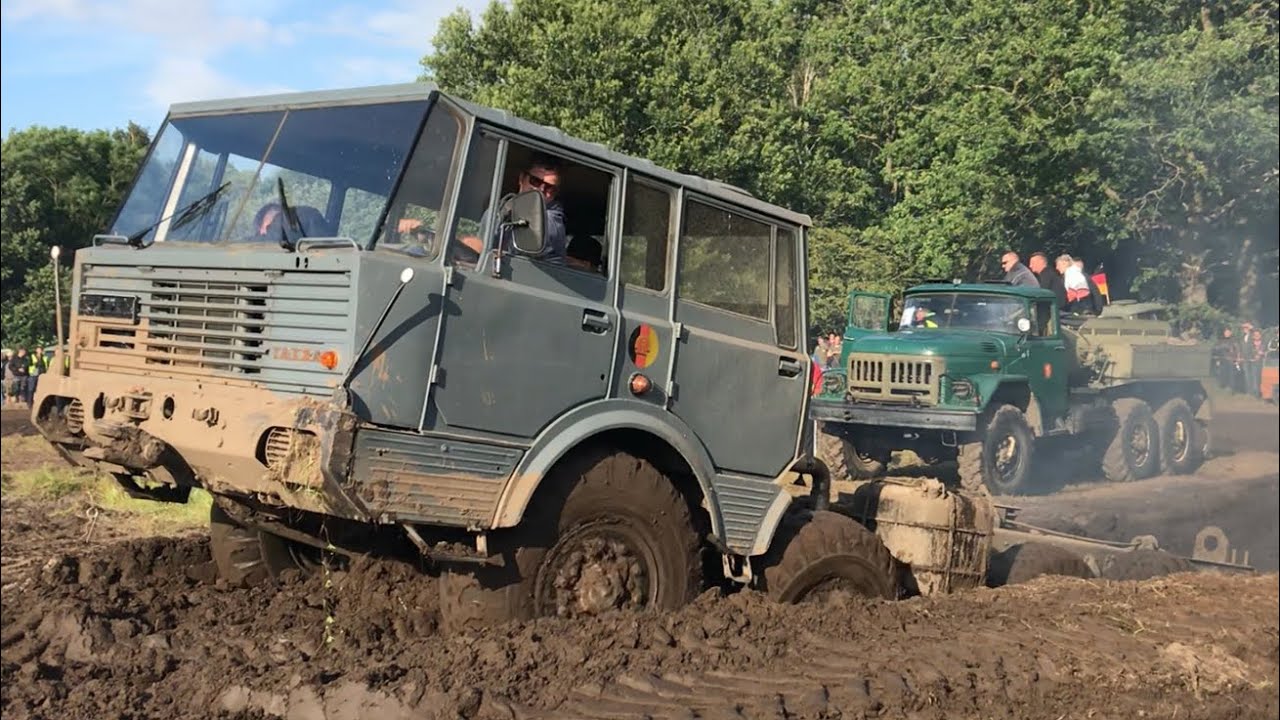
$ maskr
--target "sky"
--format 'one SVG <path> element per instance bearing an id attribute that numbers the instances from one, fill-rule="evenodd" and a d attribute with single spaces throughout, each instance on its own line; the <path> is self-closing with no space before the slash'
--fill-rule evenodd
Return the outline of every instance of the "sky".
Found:
<path id="1" fill-rule="evenodd" d="M 488 0 L 203 0 L 0 0 L 0 128 L 4 134 L 33 125 L 112 129 L 136 122 L 154 133 L 171 103 L 276 92 L 323 89 L 414 81 L 422 72 L 420 59 L 427 54 L 440 19 L 461 6 L 477 21 Z"/>

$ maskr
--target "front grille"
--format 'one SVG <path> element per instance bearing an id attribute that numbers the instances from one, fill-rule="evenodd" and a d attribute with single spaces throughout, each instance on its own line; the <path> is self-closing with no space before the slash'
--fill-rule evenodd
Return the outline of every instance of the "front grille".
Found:
<path id="1" fill-rule="evenodd" d="M 927 404 L 937 404 L 939 379 L 944 366 L 940 359 L 915 356 L 898 356 L 863 353 L 854 353 L 849 356 L 848 393 L 852 399 L 886 402 L 913 402 Z"/>
<path id="2" fill-rule="evenodd" d="M 150 364 L 215 370 L 251 374 L 260 373 L 258 364 L 266 353 L 262 339 L 265 323 L 264 313 L 268 289 L 267 285 L 195 281 L 153 281 L 151 287 L 146 362 Z"/>
<path id="3" fill-rule="evenodd" d="M 328 397 L 339 371 L 325 368 L 316 358 L 328 350 L 346 358 L 351 349 L 351 271 L 339 267 L 332 270 L 171 267 L 137 267 L 90 264 L 83 266 L 81 292 L 111 299 L 114 306 L 127 302 L 137 310 L 133 317 L 79 315 L 74 326 L 76 351 L 72 358 L 73 366 L 116 373 L 177 378 L 216 377 L 225 381 L 247 383 L 277 391 Z"/>
<path id="4" fill-rule="evenodd" d="M 263 448 L 263 456 L 264 464 L 274 470 L 282 469 L 291 452 L 296 431 L 290 428 L 274 427 L 267 434 Z"/>

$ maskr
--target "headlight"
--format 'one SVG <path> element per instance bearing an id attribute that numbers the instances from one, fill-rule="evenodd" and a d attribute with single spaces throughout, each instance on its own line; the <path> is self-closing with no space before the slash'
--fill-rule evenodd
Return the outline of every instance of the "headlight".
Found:
<path id="1" fill-rule="evenodd" d="M 972 383 L 968 379 L 962 378 L 954 379 L 950 382 L 951 396 L 956 399 L 965 400 L 971 398 L 974 393 L 974 388 Z"/>
<path id="2" fill-rule="evenodd" d="M 821 381 L 821 389 L 820 394 L 834 396 L 844 396 L 846 389 L 846 375 L 842 372 L 828 372 L 823 374 Z"/>

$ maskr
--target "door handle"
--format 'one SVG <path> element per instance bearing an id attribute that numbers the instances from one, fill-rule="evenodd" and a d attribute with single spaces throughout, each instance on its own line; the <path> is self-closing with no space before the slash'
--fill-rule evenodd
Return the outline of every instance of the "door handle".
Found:
<path id="1" fill-rule="evenodd" d="M 802 363 L 792 358 L 786 357 L 779 358 L 778 374 L 785 377 L 795 377 L 801 374 L 803 367 Z"/>
<path id="2" fill-rule="evenodd" d="M 1057 346 L 1052 346 L 1053 351 L 1065 351 L 1065 346 L 1061 345 Z"/>
<path id="3" fill-rule="evenodd" d="M 603 334 L 612 329 L 612 323 L 609 317 L 605 313 L 593 310 L 587 309 L 583 311 L 582 325 L 582 329 L 591 332 L 598 334 Z"/>

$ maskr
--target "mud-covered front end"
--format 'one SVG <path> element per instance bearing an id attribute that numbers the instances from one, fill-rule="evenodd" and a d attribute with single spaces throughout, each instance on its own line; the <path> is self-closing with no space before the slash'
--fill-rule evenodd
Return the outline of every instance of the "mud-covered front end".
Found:
<path id="1" fill-rule="evenodd" d="M 41 377 L 33 407 L 34 424 L 74 463 L 112 473 L 130 488 L 163 500 L 172 491 L 192 486 L 265 504 L 364 520 L 366 510 L 344 489 L 357 421 L 338 389 L 355 351 L 356 320 L 377 310 L 356 306 L 361 276 L 376 282 L 399 270 L 391 260 L 350 248 L 295 254 L 261 243 L 233 248 L 152 247 L 141 251 L 115 245 L 82 250 L 76 257 L 66 375 L 52 372 Z"/>

